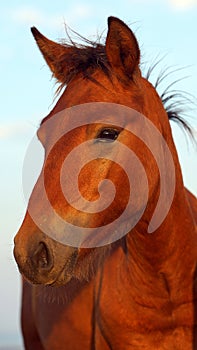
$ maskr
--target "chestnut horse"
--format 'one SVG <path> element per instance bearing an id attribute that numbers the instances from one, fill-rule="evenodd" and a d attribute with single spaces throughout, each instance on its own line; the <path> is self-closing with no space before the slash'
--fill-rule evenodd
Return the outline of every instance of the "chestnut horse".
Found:
<path id="1" fill-rule="evenodd" d="M 56 105 L 50 113 L 42 122 L 37 134 L 45 149 L 45 159 L 43 168 L 30 198 L 26 216 L 15 239 L 14 255 L 23 278 L 22 313 L 22 327 L 25 349 L 32 350 L 74 350 L 85 349 L 108 350 L 144 349 L 186 350 L 197 349 L 197 304 L 196 273 L 197 247 L 196 225 L 197 203 L 195 197 L 184 188 L 180 166 L 171 131 L 168 114 L 161 99 L 149 81 L 142 76 L 140 69 L 140 52 L 138 43 L 132 31 L 120 20 L 111 16 L 108 20 L 108 31 L 105 45 L 88 42 L 84 45 L 56 43 L 43 36 L 36 28 L 32 28 L 32 32 L 42 54 L 54 76 L 64 89 Z M 96 157 L 87 161 L 80 171 L 78 179 L 78 185 L 82 196 L 86 201 L 86 210 L 80 211 L 75 205 L 75 199 L 69 204 L 62 192 L 60 177 L 65 158 L 75 148 L 88 140 L 93 140 L 91 148 L 101 145 L 111 154 L 115 146 L 121 144 L 134 153 L 147 175 L 148 193 L 144 190 L 141 170 L 135 165 L 136 157 L 131 163 L 127 157 L 127 153 L 123 154 L 125 165 L 129 164 L 130 172 L 124 171 L 120 164 L 122 155 L 117 161 L 119 152 L 115 152 L 114 158 Z M 102 244 L 66 244 L 58 234 L 60 228 L 57 216 L 52 218 L 44 201 L 42 182 L 43 175 L 46 193 L 51 207 L 63 220 L 79 228 L 79 234 L 84 228 L 97 229 L 98 234 L 105 238 Z M 73 116 L 73 129 L 66 132 L 69 115 L 74 110 L 75 115 L 85 107 L 94 117 L 94 106 L 104 106 L 113 105 L 117 110 L 121 119 L 119 127 L 114 115 L 105 122 L 76 124 Z M 98 212 L 88 211 L 88 206 L 99 199 L 98 184 L 104 179 L 113 182 L 116 193 L 112 203 Z M 149 225 L 153 217 L 162 192 L 161 175 L 167 178 L 165 191 L 171 199 L 169 207 L 160 223 L 151 230 Z M 132 190 L 137 194 L 126 218 L 127 232 L 122 234 L 122 226 L 116 226 L 117 238 L 110 239 L 114 232 L 105 230 L 105 226 L 117 219 L 125 209 Z M 143 137 L 133 131 L 138 117 L 122 122 L 124 112 L 128 110 L 136 111 L 136 116 L 145 116 L 140 127 Z M 67 178 L 68 166 L 65 172 L 67 189 L 72 188 L 72 176 Z M 165 171 L 160 173 L 159 159 L 164 159 Z M 136 179 L 134 184 L 130 189 L 128 176 Z M 72 111 L 61 115 L 57 122 L 55 117 L 65 110 Z M 156 137 L 156 129 L 167 147 L 160 143 L 161 139 Z M 167 165 L 171 154 L 173 161 L 173 168 Z M 71 158 L 70 162 L 75 166 L 80 159 Z M 136 223 L 132 221 L 139 209 L 140 214 Z M 81 152 L 81 158 L 88 156 L 88 152 Z M 37 214 L 36 221 L 32 213 L 32 207 Z M 147 196 L 146 205 L 143 205 L 145 191 Z M 166 200 L 159 213 L 164 213 Z M 168 192 L 171 179 L 174 184 Z M 150 135 L 149 125 L 155 132 Z M 47 126 L 54 120 L 52 127 Z M 127 226 L 132 222 L 129 230 Z"/>

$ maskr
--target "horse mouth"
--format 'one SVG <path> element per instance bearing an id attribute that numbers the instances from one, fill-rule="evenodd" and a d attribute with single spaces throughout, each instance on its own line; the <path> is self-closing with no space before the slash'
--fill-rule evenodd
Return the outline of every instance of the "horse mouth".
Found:
<path id="1" fill-rule="evenodd" d="M 30 252 L 25 258 L 18 250 L 15 246 L 14 251 L 14 255 L 20 272 L 25 279 L 32 284 L 41 285 L 57 286 L 64 285 L 70 281 L 74 274 L 74 271 L 78 255 L 78 249 L 74 248 L 72 251 L 65 249 L 69 247 L 64 247 L 61 252 L 57 249 L 52 249 L 50 253 L 51 257 L 50 260 L 50 264 L 45 264 L 48 256 L 44 250 L 43 247 L 39 248 L 39 255 L 40 253 L 39 264 L 35 258 L 38 251 L 37 248 L 33 256 Z"/>
<path id="2" fill-rule="evenodd" d="M 52 282 L 47 283 L 48 286 L 60 286 L 64 285 L 70 281 L 74 276 L 74 271 L 77 260 L 78 254 L 78 250 L 76 249 L 67 260 L 65 264 L 62 269 L 58 272 L 55 278 Z"/>

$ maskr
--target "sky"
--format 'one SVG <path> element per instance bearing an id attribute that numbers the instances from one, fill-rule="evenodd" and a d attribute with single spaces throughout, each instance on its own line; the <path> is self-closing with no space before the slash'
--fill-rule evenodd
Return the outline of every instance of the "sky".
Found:
<path id="1" fill-rule="evenodd" d="M 0 188 L 1 192 L 0 203 L 1 228 L 0 235 L 0 350 L 5 349 L 5 346 L 17 344 L 22 349 L 19 320 L 20 300 L 20 278 L 13 257 L 13 238 L 21 224 L 27 204 L 23 196 L 22 181 L 23 162 L 27 148 L 42 118 L 48 114 L 54 103 L 54 94 L 57 87 L 51 77 L 50 72 L 36 46 L 30 32 L 30 26 L 37 26 L 42 33 L 52 39 L 57 40 L 65 37 L 65 23 L 74 30 L 91 39 L 95 39 L 100 32 L 106 34 L 107 22 L 107 17 L 111 15 L 121 18 L 133 29 L 139 41 L 142 54 L 142 66 L 144 70 L 157 59 L 163 57 L 158 71 L 170 66 L 174 69 L 185 68 L 177 71 L 168 82 L 184 77 L 186 78 L 177 83 L 177 89 L 184 90 L 197 97 L 197 47 L 196 43 L 197 21 L 197 0 L 137 0 L 107 1 L 102 0 L 95 2 L 84 0 L 63 1 L 59 0 L 52 2 L 41 0 L 30 1 L 26 0 L 1 2 L 0 9 L 0 33 L 1 37 L 0 72 L 1 98 L 0 121 L 0 143 L 1 175 Z M 172 124 L 175 142 L 177 147 L 185 185 L 197 196 L 197 166 L 196 149 L 176 124 Z M 193 104 L 187 113 L 189 122 L 197 128 L 196 108 Z"/>

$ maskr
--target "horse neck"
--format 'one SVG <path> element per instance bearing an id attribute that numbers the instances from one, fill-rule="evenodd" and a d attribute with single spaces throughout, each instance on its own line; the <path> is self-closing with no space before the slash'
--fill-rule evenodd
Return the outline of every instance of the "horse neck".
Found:
<path id="1" fill-rule="evenodd" d="M 181 171 L 179 165 L 176 168 L 176 185 L 174 198 L 169 212 L 164 221 L 158 229 L 151 234 L 147 232 L 147 220 L 140 222 L 127 236 L 127 257 L 128 267 L 132 276 L 137 279 L 136 283 L 141 283 L 147 275 L 150 276 L 150 289 L 154 279 L 158 282 L 158 276 L 163 276 L 170 289 L 177 291 L 184 283 L 184 288 L 192 288 L 194 275 L 196 267 L 197 247 L 197 242 L 196 238 L 195 225 L 186 195 L 186 191 L 183 185 Z"/>

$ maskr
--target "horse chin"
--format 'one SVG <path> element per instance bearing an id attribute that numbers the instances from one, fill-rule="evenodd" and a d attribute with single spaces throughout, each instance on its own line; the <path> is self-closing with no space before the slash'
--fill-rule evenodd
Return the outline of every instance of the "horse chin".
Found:
<path id="1" fill-rule="evenodd" d="M 58 273 L 53 281 L 48 283 L 45 283 L 45 285 L 54 286 L 61 286 L 65 285 L 73 278 L 75 274 L 74 273 L 76 263 L 78 254 L 77 255 L 77 251 L 75 252 L 74 252 L 66 263 L 62 270 Z"/>
<path id="2" fill-rule="evenodd" d="M 73 273 L 71 267 L 66 266 L 59 272 L 53 272 L 52 277 L 49 273 L 49 275 L 44 275 L 30 271 L 22 271 L 20 268 L 20 271 L 25 280 L 26 280 L 30 283 L 35 285 L 52 286 L 61 286 L 65 285 L 72 279 L 73 275 Z M 74 270 L 74 265 L 73 268 Z"/>
<path id="3" fill-rule="evenodd" d="M 62 272 L 59 276 L 58 274 L 57 280 L 56 278 L 53 282 L 45 283 L 45 285 L 53 287 L 53 286 L 56 287 L 63 286 L 67 284 L 72 279 L 73 275 L 64 271 L 62 271 Z"/>

